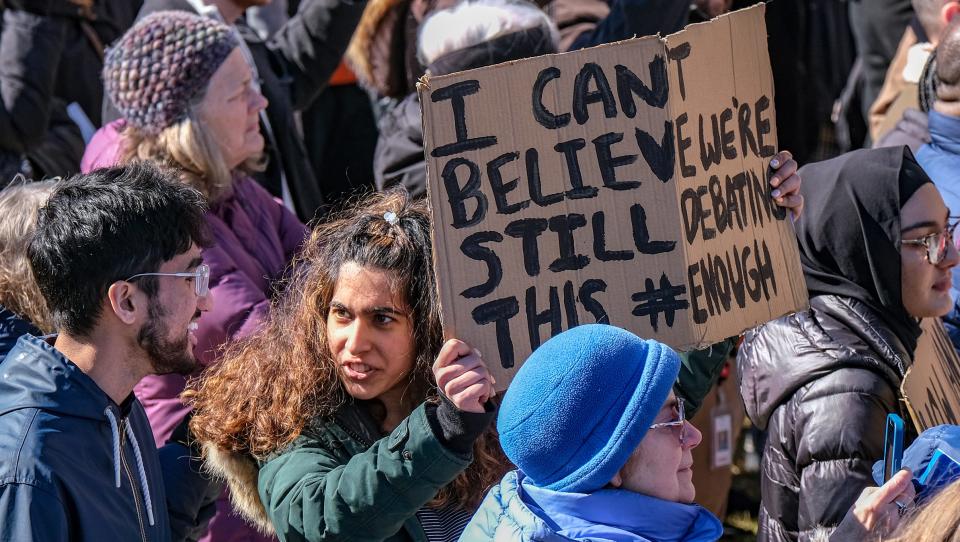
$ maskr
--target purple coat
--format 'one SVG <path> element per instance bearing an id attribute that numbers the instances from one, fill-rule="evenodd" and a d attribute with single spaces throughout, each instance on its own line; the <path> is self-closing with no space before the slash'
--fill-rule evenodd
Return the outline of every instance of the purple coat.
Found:
<path id="1" fill-rule="evenodd" d="M 221 347 L 231 340 L 248 335 L 263 321 L 269 308 L 272 284 L 283 276 L 289 263 L 304 241 L 308 230 L 296 217 L 253 180 L 245 176 L 235 178 L 233 194 L 212 204 L 207 216 L 207 222 L 214 244 L 202 252 L 204 262 L 210 266 L 210 288 L 214 306 L 198 320 L 196 355 L 204 367 L 217 361 Z M 157 443 L 164 443 L 190 409 L 179 398 L 187 379 L 179 375 L 147 376 L 135 388 L 134 392 L 145 408 Z M 121 120 L 106 125 L 96 133 L 87 148 L 82 164 L 83 172 L 115 164 L 119 153 Z M 226 529 L 237 534 L 248 530 L 234 514 L 224 517 L 219 514 L 211 523 L 211 529 Z M 230 512 L 229 502 L 222 498 L 217 507 L 220 512 Z"/>

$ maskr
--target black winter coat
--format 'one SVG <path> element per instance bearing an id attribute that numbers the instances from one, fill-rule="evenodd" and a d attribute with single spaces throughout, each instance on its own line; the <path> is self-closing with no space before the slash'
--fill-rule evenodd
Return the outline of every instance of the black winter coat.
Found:
<path id="1" fill-rule="evenodd" d="M 133 22 L 140 0 L 98 0 L 89 13 L 66 0 L 24 1 L 2 1 L 0 33 L 0 151 L 2 157 L 0 188 L 9 180 L 8 176 L 18 170 L 34 177 L 71 175 L 78 172 L 84 145 L 80 129 L 67 114 L 67 106 L 75 102 L 95 127 L 100 127 L 103 90 L 101 78 L 102 64 L 102 48 L 120 36 Z M 19 162 L 25 158 L 29 160 L 32 170 L 20 166 Z"/>
<path id="2" fill-rule="evenodd" d="M 913 356 L 872 310 L 855 299 L 826 295 L 812 298 L 808 310 L 775 320 L 748 332 L 738 355 L 740 386 L 748 415 L 759 428 L 768 430 L 762 465 L 762 495 L 758 541 L 809 540 L 818 526 L 835 527 L 865 487 L 874 485 L 871 475 L 872 464 L 882 458 L 886 414 L 893 412 L 905 416 L 897 390 Z"/>
<path id="3" fill-rule="evenodd" d="M 427 196 L 426 166 L 424 160 L 424 148 L 419 99 L 417 93 L 411 93 L 398 103 L 392 106 L 383 113 L 379 121 L 379 138 L 375 150 L 373 163 L 375 183 L 377 190 L 384 191 L 401 185 L 414 197 L 419 199 Z"/>
<path id="4" fill-rule="evenodd" d="M 322 172 L 313 172 L 294 113 L 307 107 L 325 86 L 338 66 L 366 4 L 365 0 L 310 0 L 301 2 L 297 13 L 268 41 L 264 41 L 241 20 L 236 26 L 250 50 L 257 68 L 262 92 L 269 102 L 266 111 L 271 127 L 274 141 L 270 140 L 261 122 L 269 158 L 267 170 L 255 177 L 275 196 L 281 196 L 280 168 L 285 174 L 299 218 L 305 222 L 323 214 L 325 207 L 324 188 L 321 184 Z M 138 18 L 156 11 L 167 10 L 195 11 L 187 0 L 146 0 Z M 109 104 L 105 104 L 105 121 L 115 120 L 119 115 Z"/>

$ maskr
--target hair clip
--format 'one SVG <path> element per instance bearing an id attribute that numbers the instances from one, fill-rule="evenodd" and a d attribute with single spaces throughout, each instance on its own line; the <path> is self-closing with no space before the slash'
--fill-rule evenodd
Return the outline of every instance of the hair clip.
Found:
<path id="1" fill-rule="evenodd" d="M 393 212 L 387 211 L 383 215 L 384 220 L 392 226 L 396 226 L 399 221 L 399 217 Z"/>

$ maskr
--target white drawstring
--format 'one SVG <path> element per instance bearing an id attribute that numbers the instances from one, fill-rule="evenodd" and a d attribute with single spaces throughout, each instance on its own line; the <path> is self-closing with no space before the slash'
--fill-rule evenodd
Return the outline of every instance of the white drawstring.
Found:
<path id="1" fill-rule="evenodd" d="M 154 524 L 154 518 L 152 508 L 152 502 L 146 475 L 139 446 L 132 430 L 124 432 L 130 441 L 133 447 L 138 469 L 138 473 L 141 481 L 141 487 L 146 506 L 149 523 L 152 527 Z"/>
<path id="2" fill-rule="evenodd" d="M 121 445 L 117 420 L 110 407 L 107 407 L 104 411 L 104 413 L 109 419 L 113 437 L 114 464 L 115 476 L 115 488 L 121 488 L 120 446 Z"/>
<path id="3" fill-rule="evenodd" d="M 152 507 L 152 502 L 144 466 L 140 449 L 133 431 L 124 430 L 124 435 L 131 443 L 133 448 L 138 470 L 142 492 L 145 502 L 149 524 L 154 527 L 155 523 Z M 115 481 L 115 488 L 121 488 L 121 466 L 120 455 L 121 437 L 118 424 L 115 416 L 111 408 L 107 407 L 103 412 L 109 418 L 113 439 Z"/>

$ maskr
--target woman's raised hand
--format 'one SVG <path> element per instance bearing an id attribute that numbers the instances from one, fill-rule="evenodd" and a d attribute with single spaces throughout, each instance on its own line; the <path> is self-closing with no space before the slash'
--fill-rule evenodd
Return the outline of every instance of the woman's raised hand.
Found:
<path id="1" fill-rule="evenodd" d="M 791 210 L 794 219 L 798 219 L 802 212 L 804 204 L 804 198 L 800 193 L 801 179 L 797 171 L 799 167 L 789 151 L 780 151 L 771 159 L 770 167 L 774 172 L 770 177 L 769 181 L 773 189 L 772 196 L 777 204 Z"/>
<path id="2" fill-rule="evenodd" d="M 489 372 L 479 352 L 461 340 L 451 339 L 444 343 L 432 368 L 437 385 L 443 394 L 461 411 L 480 413 L 485 412 L 484 404 L 495 395 L 495 380 Z"/>

